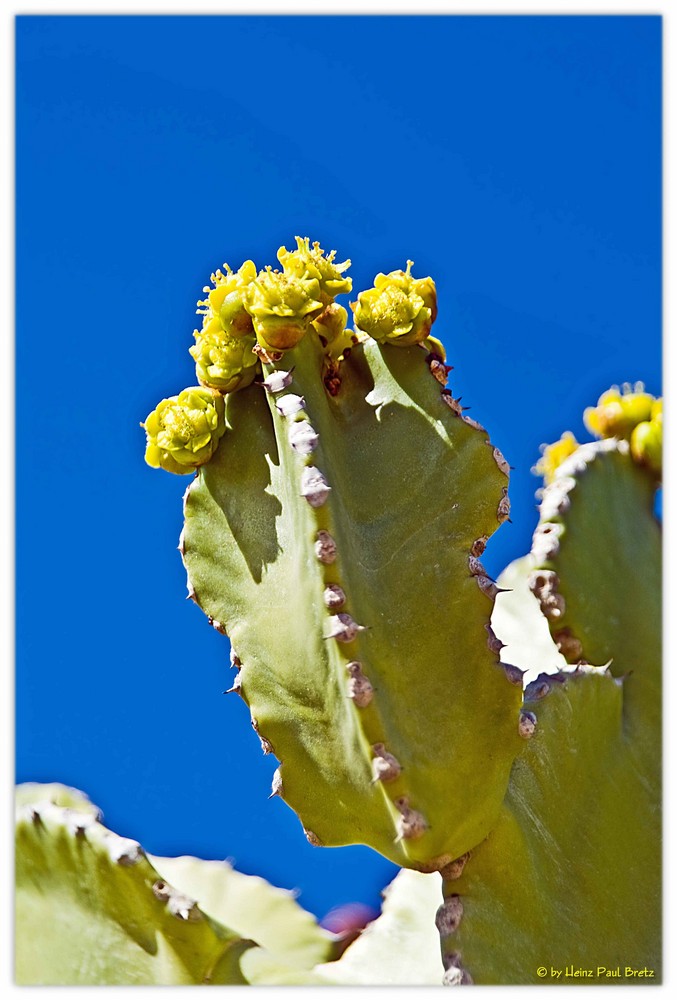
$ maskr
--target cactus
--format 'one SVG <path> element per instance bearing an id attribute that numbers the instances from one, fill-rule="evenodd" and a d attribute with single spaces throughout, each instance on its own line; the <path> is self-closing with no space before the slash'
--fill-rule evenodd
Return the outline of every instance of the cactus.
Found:
<path id="1" fill-rule="evenodd" d="M 194 901 L 162 880 L 137 842 L 113 834 L 100 823 L 98 811 L 83 797 L 58 786 L 20 788 L 17 803 L 16 892 L 16 980 L 23 985 L 116 983 L 120 984 L 219 983 L 245 983 L 239 968 L 241 956 L 252 944 L 207 916 Z"/>
<path id="2" fill-rule="evenodd" d="M 204 861 L 193 857 L 164 858 L 147 855 L 137 842 L 118 836 L 103 825 L 101 811 L 80 791 L 62 785 L 32 783 L 16 787 L 16 981 L 22 985 L 187 985 L 191 984 L 264 985 L 344 985 L 388 982 L 432 984 L 439 980 L 442 964 L 429 928 L 418 919 L 420 910 L 430 906 L 438 886 L 413 872 L 401 873 L 387 892 L 382 915 L 368 926 L 367 933 L 344 951 L 338 938 L 326 931 L 295 901 L 294 894 L 274 887 L 260 878 L 239 873 L 227 862 Z"/>
<path id="3" fill-rule="evenodd" d="M 597 442 L 580 444 L 569 430 L 545 449 L 534 470 L 545 479 L 531 551 L 492 581 L 480 562 L 487 540 L 510 515 L 508 461 L 452 393 L 445 348 L 431 329 L 438 313 L 434 280 L 400 270 L 381 275 L 351 303 L 355 329 L 348 328 L 348 310 L 334 299 L 353 290 L 347 267 L 299 237 L 296 251 L 278 250 L 279 271 L 246 261 L 238 271 L 215 272 L 200 305 L 204 322 L 191 349 L 199 385 L 167 399 L 145 420 L 148 464 L 193 477 L 184 496 L 184 525 L 179 542 L 191 597 L 231 644 L 232 690 L 247 702 L 263 751 L 279 760 L 271 790 L 296 812 L 308 841 L 316 845 L 366 844 L 403 867 L 378 918 L 344 951 L 284 894 L 215 862 L 139 857 L 122 872 L 110 859 L 111 836 L 90 816 L 84 841 L 70 834 L 63 788 L 47 810 L 25 805 L 18 833 L 29 876 L 21 884 L 27 914 L 44 923 L 50 912 L 34 873 L 50 866 L 56 894 L 69 899 L 81 924 L 94 907 L 101 941 L 112 933 L 135 945 L 128 981 L 246 982 L 253 984 L 526 984 L 591 977 L 600 983 L 660 976 L 660 530 L 652 508 L 662 469 L 662 404 L 639 384 L 610 389 L 583 416 Z M 170 912 L 176 897 L 194 899 L 201 917 L 178 933 Z M 50 953 L 39 981 L 86 981 Z M 138 924 L 169 947 L 144 952 Z M 84 946 L 68 951 L 68 961 L 84 961 Z M 73 890 L 85 870 L 89 894 Z M 103 961 L 97 979 L 117 972 Z"/>
<path id="4" fill-rule="evenodd" d="M 366 843 L 405 868 L 442 873 L 444 899 L 437 916 L 447 983 L 534 981 L 536 946 L 558 913 L 569 914 L 560 886 L 550 886 L 537 906 L 495 918 L 516 894 L 519 862 L 541 883 L 549 860 L 529 827 L 529 817 L 541 813 L 538 826 L 560 837 L 570 827 L 556 821 L 575 776 L 559 767 L 560 782 L 524 805 L 559 763 L 559 740 L 574 741 L 579 768 L 605 761 L 607 774 L 645 805 L 599 875 L 600 882 L 630 862 L 629 844 L 655 843 L 657 756 L 657 589 L 635 570 L 646 558 L 654 575 L 660 555 L 651 504 L 660 471 L 663 407 L 640 385 L 609 389 L 584 415 L 587 427 L 606 440 L 581 447 L 569 431 L 545 450 L 536 468 L 546 481 L 532 553 L 511 571 L 520 584 L 513 601 L 485 572 L 479 559 L 492 532 L 509 517 L 508 463 L 447 387 L 446 351 L 430 330 L 437 314 L 435 284 L 408 269 L 379 275 L 352 305 L 356 330 L 346 330 L 347 312 L 332 299 L 351 284 L 315 244 L 297 239 L 298 251 L 277 253 L 283 273 L 267 268 L 248 284 L 241 300 L 252 316 L 263 378 L 226 399 L 226 431 L 212 460 L 200 467 L 184 498 L 185 523 L 180 542 L 191 596 L 230 640 L 237 674 L 233 689 L 248 703 L 263 749 L 280 760 L 272 788 L 296 811 L 312 844 Z M 589 835 L 587 862 L 608 842 L 618 813 L 610 807 Z M 649 926 L 654 926 L 655 864 L 641 903 Z M 621 934 L 617 946 L 627 957 L 653 953 L 644 939 L 631 949 Z M 566 928 L 551 956 L 578 953 Z M 569 817 L 578 825 L 591 804 L 581 792 Z M 625 621 L 635 638 L 619 652 L 617 621 Z M 530 944 L 516 954 L 505 953 L 517 932 Z M 605 580 L 620 576 L 642 586 L 605 587 Z M 509 658 L 500 628 L 511 616 Z M 560 864 L 576 867 L 576 859 L 561 846 Z M 532 616 L 527 640 L 520 605 Z M 624 544 L 632 522 L 636 544 Z M 633 786 L 636 764 L 645 784 Z M 550 694 L 545 710 L 533 703 Z"/>
<path id="5" fill-rule="evenodd" d="M 227 862 L 207 862 L 194 858 L 161 858 L 148 855 L 137 842 L 117 835 L 103 825 L 101 812 L 82 792 L 60 785 L 25 784 L 17 787 L 16 858 L 16 980 L 22 985 L 65 984 L 173 985 L 202 983 L 244 985 L 260 967 L 291 975 L 332 958 L 337 944 L 295 900 L 292 894 L 272 887 L 262 879 L 237 872 Z"/>
<path id="6" fill-rule="evenodd" d="M 383 345 L 363 332 L 344 331 L 346 312 L 328 299 L 333 282 L 320 283 L 311 266 L 300 274 L 297 258 L 293 275 L 266 270 L 248 286 L 244 305 L 253 312 L 265 378 L 226 397 L 226 430 L 217 451 L 186 490 L 181 548 L 193 597 L 217 627 L 229 635 L 239 668 L 235 689 L 247 702 L 264 748 L 281 760 L 273 790 L 296 810 L 311 842 L 327 845 L 366 843 L 397 863 L 424 871 L 442 868 L 482 839 L 494 823 L 520 743 L 518 731 L 520 692 L 507 678 L 485 636 L 496 588 L 478 561 L 487 539 L 508 515 L 507 464 L 481 427 L 467 417 L 439 377 L 439 358 L 418 344 L 427 337 L 436 311 L 433 280 L 413 278 L 410 270 L 377 277 L 377 289 L 359 295 L 354 317 L 368 328 L 365 302 L 376 301 Z M 260 305 L 266 296 L 275 302 L 286 293 L 284 316 L 269 316 Z M 314 283 L 308 297 L 286 294 L 294 282 Z M 278 256 L 287 269 L 290 256 L 283 248 Z"/>
<path id="7" fill-rule="evenodd" d="M 661 541 L 653 506 L 660 461 L 635 460 L 627 442 L 635 431 L 631 419 L 601 428 L 587 412 L 587 424 L 610 437 L 574 448 L 549 446 L 535 469 L 546 477 L 531 553 L 503 571 L 498 584 L 514 589 L 499 596 L 492 622 L 513 660 L 526 669 L 525 706 L 531 740 L 513 769 L 501 819 L 458 878 L 444 884 L 445 903 L 437 914 L 449 981 L 462 982 L 468 967 L 477 983 L 595 980 L 604 983 L 660 977 L 660 778 L 660 699 Z M 646 409 L 655 416 L 661 412 L 660 403 L 643 393 L 635 427 L 642 424 Z"/>

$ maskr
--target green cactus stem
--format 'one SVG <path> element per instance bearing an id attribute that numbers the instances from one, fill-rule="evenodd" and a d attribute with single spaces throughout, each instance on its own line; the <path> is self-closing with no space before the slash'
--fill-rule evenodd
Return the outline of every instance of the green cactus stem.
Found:
<path id="1" fill-rule="evenodd" d="M 643 707 L 630 717 L 636 728 L 636 738 L 652 745 L 657 769 L 660 761 L 661 577 L 661 531 L 653 511 L 656 482 L 654 476 L 633 460 L 626 440 L 610 439 L 581 446 L 557 471 L 553 482 L 542 493 L 539 524 L 534 535 L 531 555 L 533 566 L 529 584 L 543 607 L 555 643 L 569 663 L 609 664 L 615 677 L 628 675 L 624 697 L 627 704 L 636 701 Z M 558 601 L 559 611 L 552 614 L 552 601 Z M 650 773 L 659 773 L 652 765 Z"/>
<path id="2" fill-rule="evenodd" d="M 546 449 L 540 470 L 549 482 L 541 496 L 540 519 L 529 555 L 508 567 L 498 582 L 513 589 L 498 598 L 491 626 L 506 658 L 528 671 L 521 727 L 526 746 L 514 766 L 501 818 L 486 840 L 477 847 L 458 878 L 444 881 L 444 901 L 437 916 L 448 983 L 497 983 L 578 982 L 587 976 L 596 983 L 659 980 L 661 963 L 660 776 L 661 544 L 659 526 L 653 514 L 656 473 L 633 459 L 627 439 L 611 438 L 574 448 Z"/>
<path id="3" fill-rule="evenodd" d="M 508 464 L 480 424 L 468 417 L 447 386 L 443 346 L 428 333 L 436 312 L 434 282 L 401 271 L 377 278 L 377 286 L 412 312 L 378 343 L 367 334 L 345 330 L 346 313 L 329 295 L 347 289 L 344 268 L 303 239 L 296 252 L 279 251 L 284 273 L 263 270 L 242 292 L 262 348 L 263 380 L 227 397 L 225 433 L 214 456 L 190 486 L 185 497 L 185 524 L 180 544 L 189 579 L 189 593 L 232 642 L 239 670 L 234 688 L 247 702 L 264 749 L 280 760 L 273 791 L 296 810 L 312 844 L 367 843 L 399 864 L 425 870 L 439 869 L 485 837 L 499 812 L 512 761 L 519 750 L 519 691 L 506 675 L 485 630 L 498 589 L 479 561 L 488 538 L 509 515 Z M 293 334 L 276 337 L 288 320 L 296 325 Z"/>
<path id="4" fill-rule="evenodd" d="M 533 708 L 539 722 L 521 757 L 516 761 L 501 817 L 487 839 L 475 849 L 457 879 L 447 879 L 443 886 L 444 900 L 437 913 L 447 983 L 489 985 L 592 982 L 598 984 L 661 981 L 660 918 L 660 828 L 654 783 L 647 780 L 646 757 L 626 722 L 625 681 L 618 681 L 609 671 L 583 667 L 552 688 Z"/>
<path id="5" fill-rule="evenodd" d="M 90 802 L 73 790 L 54 785 L 21 787 L 17 799 L 16 858 L 16 981 L 22 985 L 46 985 L 246 983 L 240 968 L 241 956 L 254 944 L 206 915 L 193 900 L 161 878 L 138 843 L 110 832 L 99 821 L 100 813 Z"/>
<path id="6" fill-rule="evenodd" d="M 16 976 L 21 985 L 141 985 L 218 984 L 243 985 L 255 981 L 264 971 L 285 981 L 337 957 L 337 942 L 296 901 L 292 893 L 273 887 L 263 879 L 238 872 L 225 862 L 203 861 L 194 857 L 164 858 L 148 856 L 137 842 L 116 835 L 102 825 L 100 811 L 79 791 L 60 785 L 27 784 L 17 787 L 16 908 Z"/>

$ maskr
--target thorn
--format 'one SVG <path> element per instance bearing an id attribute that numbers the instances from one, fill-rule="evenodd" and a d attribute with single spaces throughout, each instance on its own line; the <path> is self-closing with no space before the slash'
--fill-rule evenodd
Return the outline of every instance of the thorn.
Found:
<path id="1" fill-rule="evenodd" d="M 495 582 L 491 580 L 488 576 L 478 575 L 474 577 L 481 592 L 491 600 L 495 600 L 497 595 L 504 592 L 509 592 L 508 589 L 498 587 Z"/>
<path id="2" fill-rule="evenodd" d="M 145 855 L 143 849 L 139 843 L 128 838 L 120 837 L 114 834 L 109 834 L 107 841 L 108 852 L 112 860 L 117 864 L 123 867 L 130 867 L 138 863 Z"/>
<path id="3" fill-rule="evenodd" d="M 328 584 L 324 590 L 323 599 L 326 607 L 330 609 L 340 609 L 346 602 L 346 595 L 342 588 L 336 584 Z"/>
<path id="4" fill-rule="evenodd" d="M 321 529 L 317 532 L 314 550 L 317 559 L 322 563 L 326 565 L 334 563 L 337 555 L 337 549 L 336 544 L 332 536 L 325 529 Z"/>
<path id="5" fill-rule="evenodd" d="M 283 787 L 280 769 L 278 766 L 273 775 L 271 787 L 271 792 L 268 798 L 269 800 L 277 796 L 282 796 L 283 792 Z"/>
<path id="6" fill-rule="evenodd" d="M 397 779 L 401 773 L 402 768 L 398 760 L 390 753 L 386 749 L 384 743 L 375 743 L 372 748 L 375 754 L 372 761 L 373 777 L 372 784 L 380 781 L 385 783 L 393 781 Z"/>
<path id="7" fill-rule="evenodd" d="M 524 691 L 524 701 L 528 702 L 540 700 L 549 694 L 551 690 L 551 686 L 548 679 L 548 675 L 540 674 L 536 679 L 527 684 Z"/>
<path id="8" fill-rule="evenodd" d="M 289 432 L 288 437 L 290 445 L 296 452 L 305 456 L 312 454 L 318 444 L 319 436 L 310 423 L 306 420 L 292 422 Z"/>
<path id="9" fill-rule="evenodd" d="M 278 370 L 271 372 L 266 379 L 259 384 L 270 394 L 276 394 L 283 391 L 291 384 L 294 367 L 287 371 Z"/>
<path id="10" fill-rule="evenodd" d="M 292 416 L 305 408 L 305 399 L 295 394 L 288 394 L 281 397 L 275 401 L 275 405 L 279 413 L 284 417 Z"/>
<path id="11" fill-rule="evenodd" d="M 503 668 L 506 678 L 510 683 L 521 687 L 523 682 L 523 678 L 525 671 L 511 664 L 501 663 L 499 665 Z"/>
<path id="12" fill-rule="evenodd" d="M 357 661 L 352 661 L 346 665 L 346 669 L 349 675 L 347 697 L 354 701 L 355 705 L 361 709 L 369 705 L 373 699 L 374 689 L 369 680 L 362 671 L 362 665 Z"/>
<path id="13" fill-rule="evenodd" d="M 492 653 L 499 655 L 501 651 L 505 646 L 506 644 L 501 641 L 496 635 L 490 623 L 486 623 L 484 627 L 488 634 L 487 641 L 487 646 Z"/>
<path id="14" fill-rule="evenodd" d="M 283 352 L 275 351 L 268 351 L 257 343 L 251 350 L 257 355 L 264 364 L 274 364 L 280 361 L 283 356 Z"/>
<path id="15" fill-rule="evenodd" d="M 234 678 L 232 686 L 226 693 L 230 693 L 232 692 L 239 693 L 242 685 L 242 676 L 239 668 Z"/>
<path id="16" fill-rule="evenodd" d="M 348 613 L 340 613 L 329 617 L 328 623 L 330 628 L 329 634 L 324 636 L 325 639 L 335 639 L 340 642 L 347 643 L 352 641 L 360 631 L 366 630 L 365 626 L 359 625 Z"/>
<path id="17" fill-rule="evenodd" d="M 323 474 L 315 466 L 305 466 L 301 478 L 301 496 L 305 498 L 312 508 L 318 508 L 325 503 L 331 491 L 331 488 Z"/>
<path id="18" fill-rule="evenodd" d="M 537 718 L 534 713 L 527 711 L 521 711 L 520 714 L 518 731 L 520 736 L 525 739 L 530 739 L 534 734 L 537 724 Z"/>
<path id="19" fill-rule="evenodd" d="M 466 864 L 471 856 L 471 852 L 469 851 L 450 862 L 440 870 L 440 874 L 445 881 L 450 881 L 459 879 L 463 872 Z"/>
<path id="20" fill-rule="evenodd" d="M 463 906 L 461 898 L 458 894 L 453 894 L 446 898 L 442 904 L 438 909 L 435 918 L 436 926 L 441 937 L 447 937 L 451 934 L 455 933 L 459 926 L 463 915 Z"/>
<path id="21" fill-rule="evenodd" d="M 401 838 L 408 840 L 412 840 L 419 839 L 429 828 L 425 819 L 421 813 L 411 808 L 407 797 L 403 796 L 395 800 L 394 804 L 400 813 L 400 817 L 398 821 L 398 833 Z"/>
<path id="22" fill-rule="evenodd" d="M 466 969 L 461 964 L 461 960 L 460 955 L 456 952 L 443 955 L 443 963 L 445 970 L 442 980 L 442 987 L 470 985 L 474 985 L 474 981 Z"/>

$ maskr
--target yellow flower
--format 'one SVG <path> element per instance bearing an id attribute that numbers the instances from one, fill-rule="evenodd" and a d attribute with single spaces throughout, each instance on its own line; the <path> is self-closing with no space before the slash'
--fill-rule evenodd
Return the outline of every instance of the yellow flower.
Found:
<path id="1" fill-rule="evenodd" d="M 299 278 L 315 278 L 319 284 L 321 301 L 327 306 L 339 294 L 349 293 L 352 289 L 352 278 L 343 277 L 343 272 L 350 267 L 351 261 L 347 260 L 339 264 L 334 264 L 335 250 L 325 256 L 318 242 L 314 242 L 311 249 L 308 237 L 303 238 L 296 236 L 297 250 L 288 252 L 284 246 L 279 248 L 277 256 L 283 267 L 284 273 Z"/>
<path id="2" fill-rule="evenodd" d="M 437 313 L 436 290 L 433 278 L 414 279 L 411 274 L 412 261 L 407 261 L 407 271 L 392 271 L 387 275 L 381 273 L 376 276 L 374 287 L 359 294 L 357 303 L 351 305 L 354 311 L 356 326 L 377 341 L 391 343 L 400 346 L 408 346 L 426 341 Z"/>
<path id="3" fill-rule="evenodd" d="M 225 403 L 224 398 L 200 387 L 191 387 L 174 396 L 162 400 L 142 425 L 146 429 L 147 441 L 145 460 L 152 468 L 161 468 L 176 474 L 189 474 L 211 458 L 225 430 Z"/>
<path id="4" fill-rule="evenodd" d="M 311 323 L 324 309 L 318 279 L 311 277 L 298 277 L 274 271 L 269 266 L 257 276 L 246 288 L 244 294 L 244 303 L 253 320 L 254 329 L 259 343 L 267 350 L 284 351 L 295 347 L 305 335 Z"/>
<path id="5" fill-rule="evenodd" d="M 569 456 L 575 452 L 579 445 L 571 431 L 565 431 L 557 442 L 549 445 L 542 445 L 542 457 L 532 469 L 534 473 L 543 477 L 546 485 L 553 481 L 556 470 Z"/>
<path id="6" fill-rule="evenodd" d="M 620 391 L 616 385 L 601 395 L 596 407 L 589 407 L 584 411 L 583 420 L 588 430 L 596 436 L 602 438 L 615 438 L 630 439 L 633 430 L 639 423 L 650 419 L 655 397 L 645 392 L 643 383 L 639 382 L 633 387 L 626 383 Z"/>

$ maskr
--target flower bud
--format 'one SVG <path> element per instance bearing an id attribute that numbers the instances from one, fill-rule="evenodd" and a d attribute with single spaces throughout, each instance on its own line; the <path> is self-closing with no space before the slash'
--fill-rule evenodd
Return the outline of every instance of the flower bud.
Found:
<path id="1" fill-rule="evenodd" d="M 353 346 L 353 331 L 345 329 L 349 313 L 344 307 L 336 303 L 332 303 L 311 323 L 314 329 L 325 343 L 327 355 L 335 361 L 339 361 L 347 349 Z"/>
<path id="2" fill-rule="evenodd" d="M 201 385 L 214 388 L 223 393 L 231 392 L 248 386 L 252 383 L 259 368 L 259 360 L 253 350 L 256 341 L 254 335 L 234 336 L 225 330 L 218 319 L 213 318 L 202 331 L 194 330 L 196 344 L 188 350 L 195 361 L 198 380 Z"/>
<path id="3" fill-rule="evenodd" d="M 422 342 L 424 347 L 428 350 L 430 354 L 437 356 L 442 362 L 446 361 L 446 351 L 441 341 L 437 338 L 433 336 L 429 336 Z"/>
<path id="4" fill-rule="evenodd" d="M 253 261 L 247 259 L 235 274 L 228 265 L 224 264 L 227 272 L 224 276 L 220 269 L 210 276 L 214 287 L 205 286 L 203 290 L 207 293 L 207 299 L 198 301 L 199 310 L 203 315 L 203 329 L 209 327 L 213 320 L 217 320 L 220 327 L 232 337 L 243 336 L 251 336 L 253 332 L 252 320 L 244 305 L 243 294 L 248 285 L 256 278 L 257 271 Z"/>
<path id="5" fill-rule="evenodd" d="M 542 456 L 533 468 L 532 472 L 543 477 L 546 485 L 550 484 L 554 479 L 557 468 L 572 454 L 576 451 L 579 445 L 574 435 L 569 431 L 565 431 L 557 442 L 549 445 L 542 445 Z"/>
<path id="6" fill-rule="evenodd" d="M 601 438 L 615 438 L 629 439 L 637 424 L 650 419 L 655 397 L 644 392 L 644 384 L 638 381 L 633 388 L 628 383 L 620 390 L 616 386 L 601 395 L 596 407 L 588 407 L 584 412 L 583 418 L 585 425 L 590 432 Z"/>
<path id="7" fill-rule="evenodd" d="M 287 251 L 284 246 L 279 248 L 277 256 L 282 265 L 285 274 L 302 279 L 315 279 L 319 284 L 321 301 L 324 305 L 331 303 L 336 295 L 348 293 L 352 290 L 352 278 L 343 278 L 343 272 L 350 267 L 351 261 L 347 260 L 340 264 L 333 264 L 336 250 L 324 256 L 319 243 L 315 241 L 310 249 L 309 237 L 303 238 L 296 236 L 297 251 Z"/>
<path id="8" fill-rule="evenodd" d="M 639 423 L 633 430 L 630 441 L 631 452 L 634 459 L 638 464 L 644 465 L 659 477 L 662 475 L 662 410 L 656 410 L 656 415 L 652 420 Z"/>
<path id="9" fill-rule="evenodd" d="M 357 304 L 353 306 L 356 325 L 375 340 L 405 346 L 421 343 L 427 339 L 437 313 L 435 284 L 431 278 L 414 279 L 411 274 L 412 261 L 408 261 L 406 273 L 400 270 L 376 275 L 374 288 L 359 294 Z"/>
<path id="10" fill-rule="evenodd" d="M 163 399 L 142 425 L 146 429 L 147 441 L 145 460 L 152 468 L 162 468 L 175 474 L 189 474 L 199 466 L 210 460 L 225 430 L 225 403 L 224 398 L 200 387 L 190 387 L 175 396 Z"/>
<path id="11" fill-rule="evenodd" d="M 265 350 L 284 351 L 295 347 L 306 334 L 312 321 L 323 311 L 324 305 L 320 298 L 320 286 L 316 278 L 297 277 L 273 271 L 270 267 L 259 273 L 257 278 L 248 285 L 243 294 L 246 307 L 253 320 L 254 329 L 259 343 Z"/>

